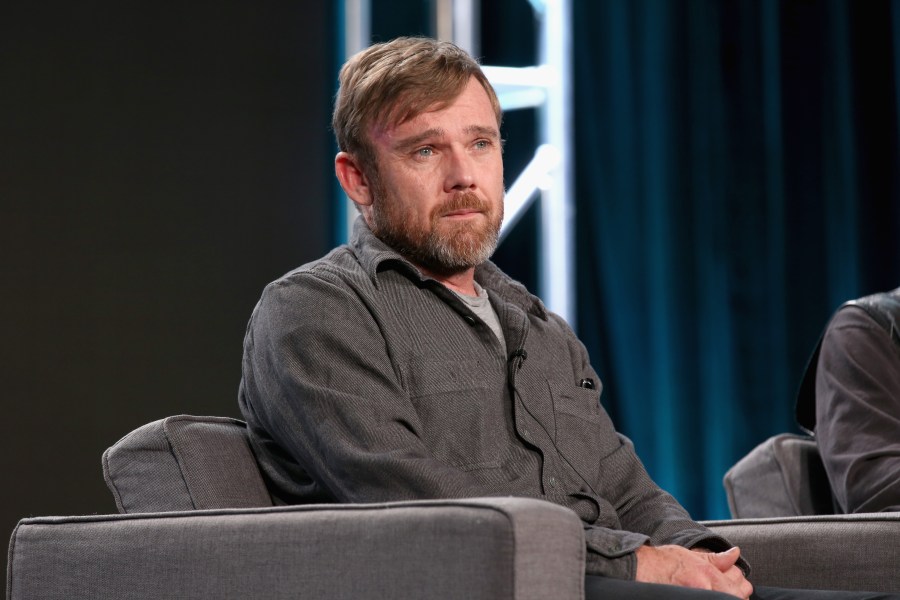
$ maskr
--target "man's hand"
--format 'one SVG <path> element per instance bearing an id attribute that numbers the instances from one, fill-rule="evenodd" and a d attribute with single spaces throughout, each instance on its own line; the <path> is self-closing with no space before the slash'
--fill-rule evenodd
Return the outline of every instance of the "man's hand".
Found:
<path id="1" fill-rule="evenodd" d="M 736 563 L 740 555 L 740 550 L 736 547 L 720 553 L 704 551 L 693 551 L 680 546 L 668 545 L 656 547 L 645 545 L 636 551 L 637 559 L 637 568 L 636 581 L 666 584 L 723 592 L 747 600 L 754 590 L 752 586 Z"/>

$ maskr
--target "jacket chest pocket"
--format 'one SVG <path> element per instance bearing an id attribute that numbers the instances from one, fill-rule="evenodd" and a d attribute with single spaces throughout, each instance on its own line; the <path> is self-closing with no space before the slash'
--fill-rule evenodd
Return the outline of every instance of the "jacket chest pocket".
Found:
<path id="1" fill-rule="evenodd" d="M 581 475 L 592 482 L 596 480 L 600 462 L 619 448 L 621 442 L 608 415 L 599 402 L 599 391 L 551 381 L 549 384 L 554 406 L 556 427 L 555 442 L 558 449 Z"/>
<path id="2" fill-rule="evenodd" d="M 502 390 L 495 390 L 478 379 L 477 374 L 485 371 L 476 361 L 437 362 L 419 360 L 408 365 L 407 384 L 411 401 L 421 424 L 420 437 L 437 459 L 466 471 L 500 467 L 499 453 L 501 433 L 504 429 L 503 400 Z"/>

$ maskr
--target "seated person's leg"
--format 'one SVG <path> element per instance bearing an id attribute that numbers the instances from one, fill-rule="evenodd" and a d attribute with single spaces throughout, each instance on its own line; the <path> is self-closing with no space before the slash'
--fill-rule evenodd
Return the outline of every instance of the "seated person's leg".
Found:
<path id="1" fill-rule="evenodd" d="M 585 600 L 608 600 L 612 599 L 635 600 L 734 600 L 735 597 L 724 593 L 677 586 L 639 582 L 592 575 L 587 575 L 585 579 Z"/>

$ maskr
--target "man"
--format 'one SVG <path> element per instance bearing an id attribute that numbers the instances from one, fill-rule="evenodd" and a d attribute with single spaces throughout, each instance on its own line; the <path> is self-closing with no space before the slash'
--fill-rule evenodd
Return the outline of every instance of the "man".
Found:
<path id="1" fill-rule="evenodd" d="M 798 420 L 802 426 L 814 432 L 831 487 L 840 510 L 847 513 L 900 510 L 900 288 L 850 301 L 842 305 L 832 317 L 808 366 L 797 404 Z"/>
<path id="2" fill-rule="evenodd" d="M 587 593 L 618 597 L 751 597 L 739 550 L 690 519 L 684 508 L 651 481 L 628 440 L 617 434 L 599 402 L 600 383 L 584 348 L 566 323 L 487 260 L 495 248 L 503 213 L 503 169 L 499 102 L 477 63 L 454 45 L 425 39 L 403 38 L 371 47 L 350 59 L 341 71 L 333 123 L 340 150 L 334 168 L 343 189 L 360 210 L 351 242 L 269 284 L 254 312 L 246 337 L 240 404 L 270 487 L 288 504 L 314 501 L 367 502 L 413 499 L 516 495 L 546 499 L 570 508 L 583 519 L 587 544 Z"/>

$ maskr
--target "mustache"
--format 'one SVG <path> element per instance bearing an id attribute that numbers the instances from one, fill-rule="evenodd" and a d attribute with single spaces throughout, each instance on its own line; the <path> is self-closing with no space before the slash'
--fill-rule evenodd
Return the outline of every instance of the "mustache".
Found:
<path id="1" fill-rule="evenodd" d="M 433 216 L 441 216 L 462 210 L 473 210 L 486 213 L 490 211 L 490 207 L 487 201 L 483 199 L 471 192 L 459 192 L 435 208 Z"/>

